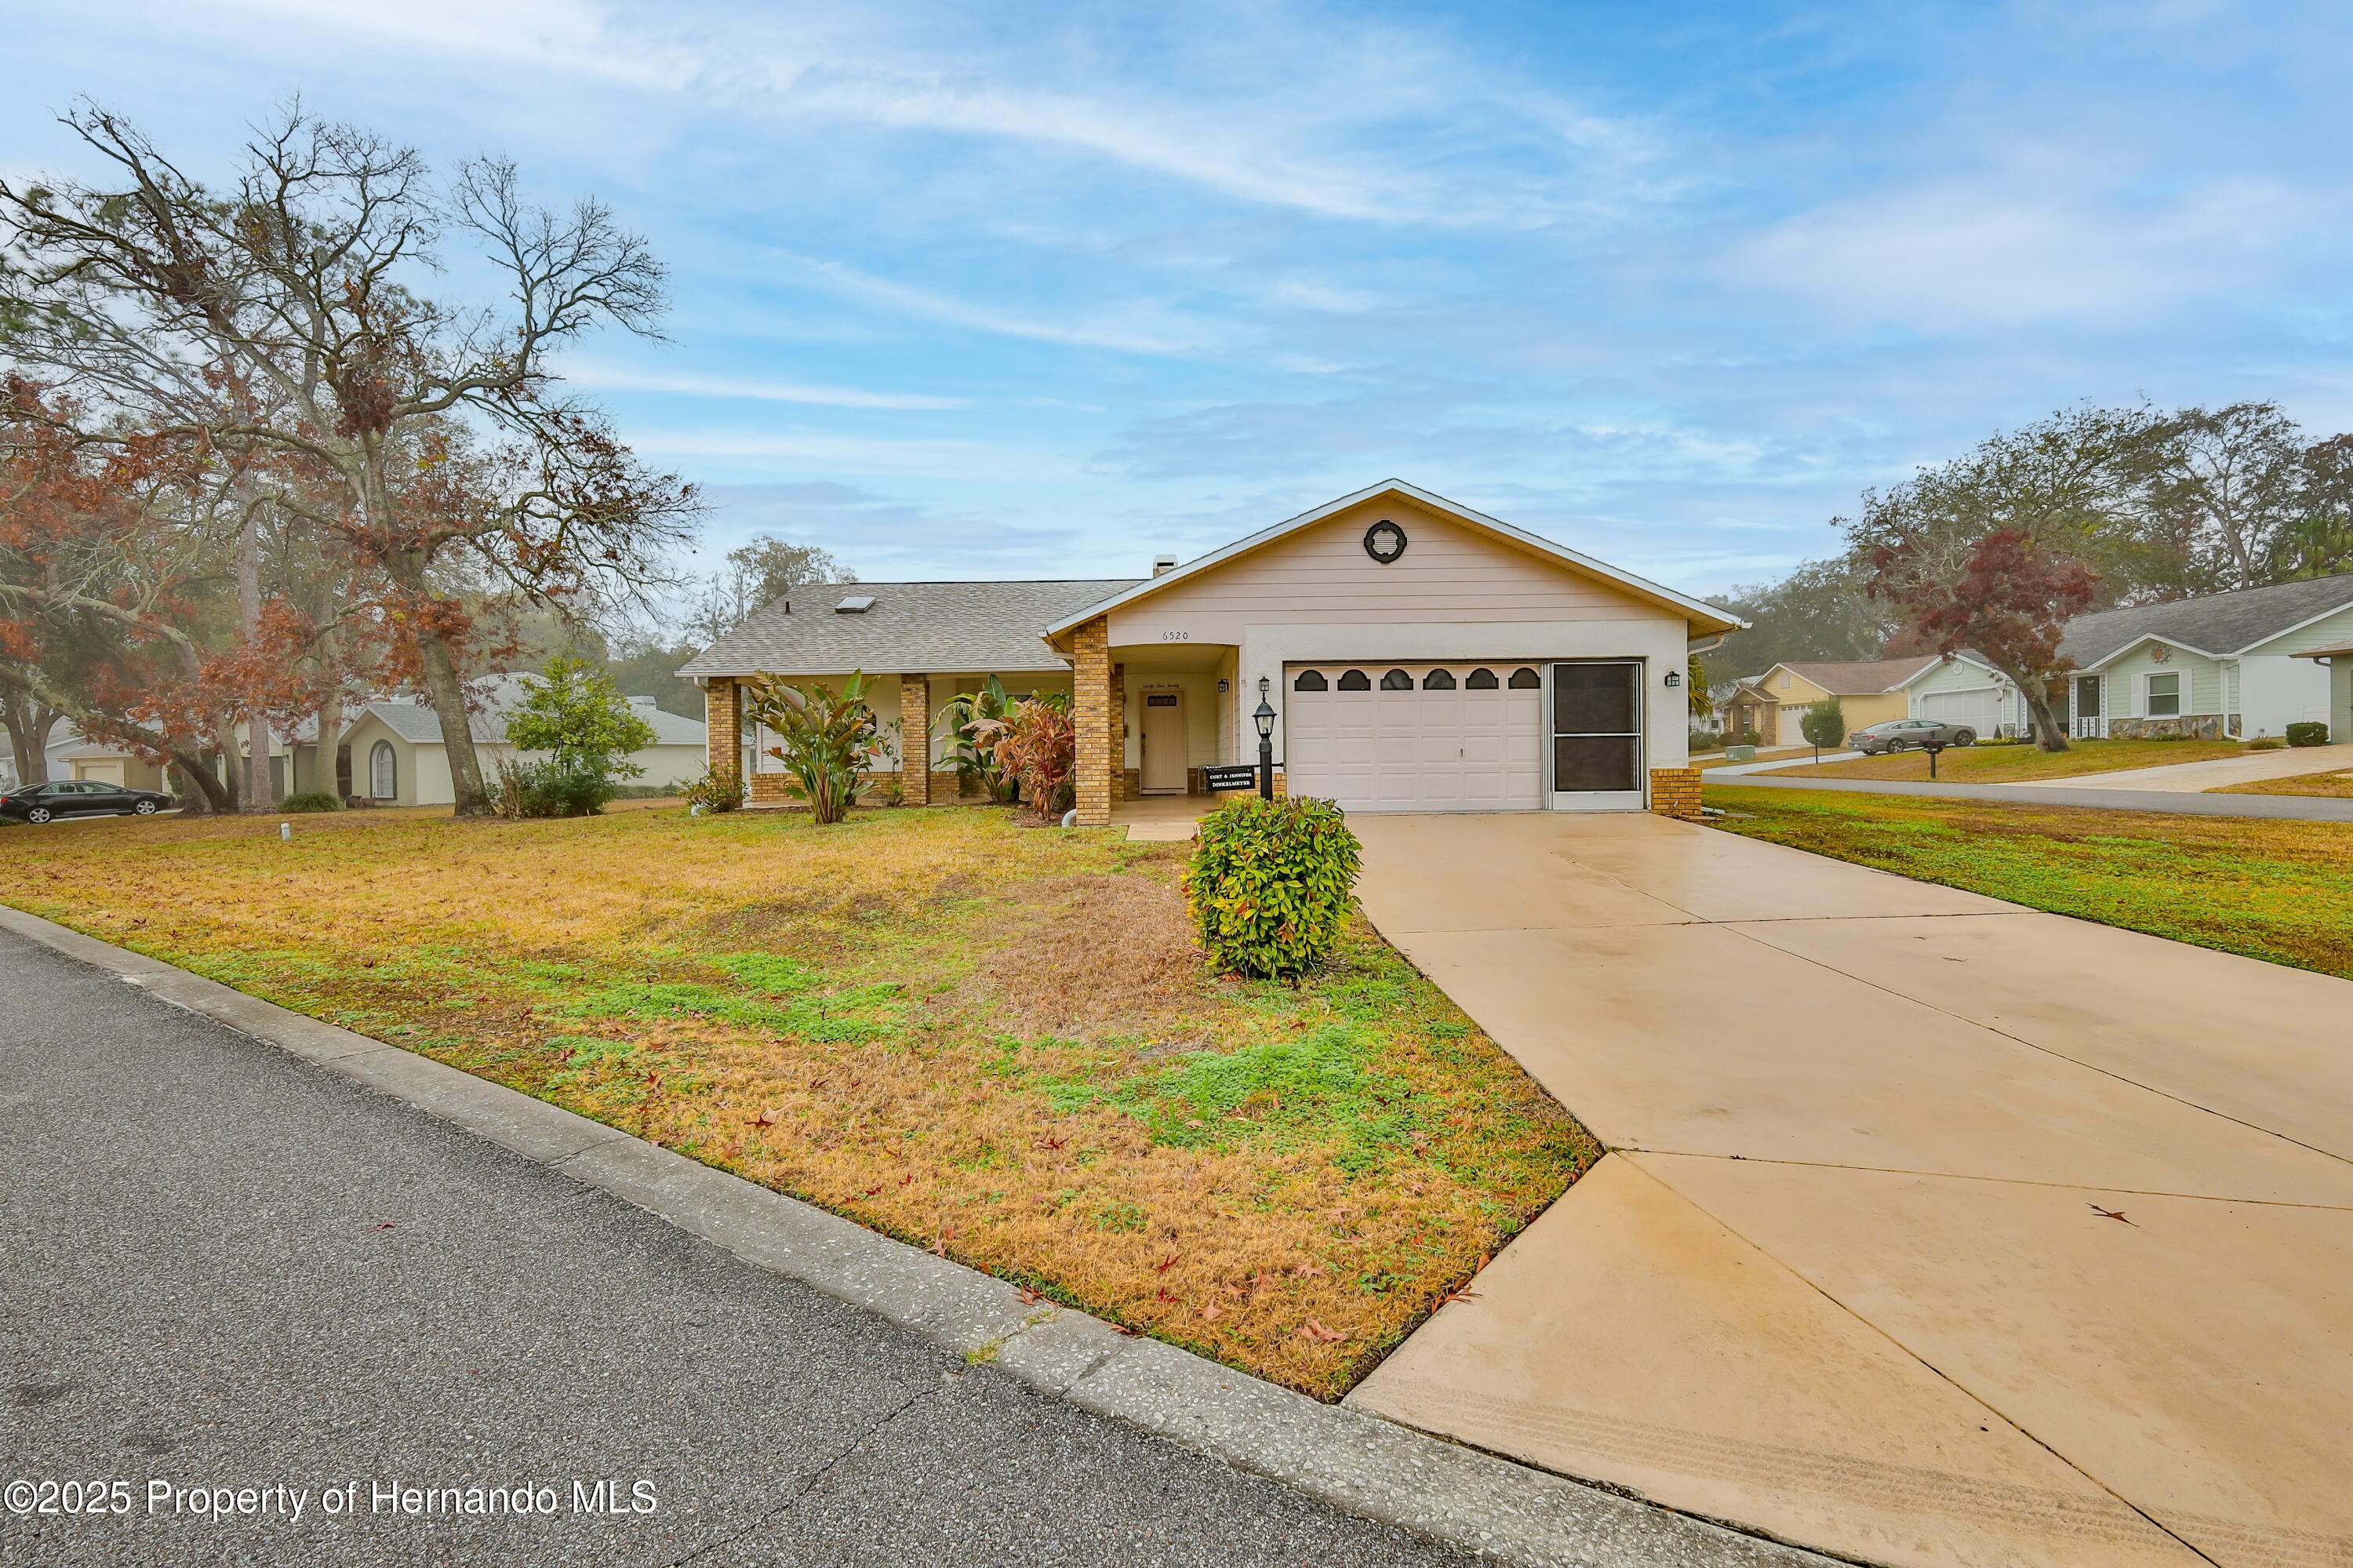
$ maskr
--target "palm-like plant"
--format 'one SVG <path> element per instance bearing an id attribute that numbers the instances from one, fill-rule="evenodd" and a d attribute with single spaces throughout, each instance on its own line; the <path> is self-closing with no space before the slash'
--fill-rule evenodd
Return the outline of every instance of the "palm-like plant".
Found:
<path id="1" fill-rule="evenodd" d="M 939 722 L 949 738 L 951 758 L 961 783 L 975 786 L 992 802 L 1006 803 L 1012 799 L 1016 779 L 997 760 L 993 745 L 982 739 L 975 726 L 997 726 L 1008 718 L 1015 702 L 997 676 L 989 674 L 976 690 L 955 694 L 943 706 Z"/>
<path id="2" fill-rule="evenodd" d="M 830 824 L 843 820 L 873 770 L 883 745 L 880 722 L 864 697 L 871 683 L 860 672 L 853 672 L 839 694 L 820 683 L 796 688 L 773 676 L 756 674 L 750 680 L 750 715 L 776 735 L 778 744 L 767 749 L 799 782 L 818 824 Z"/>
<path id="3" fill-rule="evenodd" d="M 1036 695 L 1016 703 L 1004 718 L 975 720 L 970 726 L 976 740 L 988 749 L 997 765 L 1019 784 L 1022 797 L 1040 818 L 1050 821 L 1070 806 L 1074 794 L 1075 728 L 1070 703 L 1058 694 Z"/>

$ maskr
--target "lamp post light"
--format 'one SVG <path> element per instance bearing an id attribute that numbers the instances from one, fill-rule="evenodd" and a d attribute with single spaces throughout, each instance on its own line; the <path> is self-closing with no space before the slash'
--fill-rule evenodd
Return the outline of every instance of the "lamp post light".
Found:
<path id="1" fill-rule="evenodd" d="M 1271 681 L 1263 675 L 1258 683 L 1261 700 L 1252 715 L 1260 739 L 1259 751 L 1259 783 L 1261 799 L 1271 800 L 1272 750 L 1271 736 L 1277 715 L 1268 701 Z"/>

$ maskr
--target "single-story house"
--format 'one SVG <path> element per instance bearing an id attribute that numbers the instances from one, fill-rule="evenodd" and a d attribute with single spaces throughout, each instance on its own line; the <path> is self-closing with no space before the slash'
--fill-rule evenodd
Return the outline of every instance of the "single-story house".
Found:
<path id="1" fill-rule="evenodd" d="M 2351 732 L 2331 713 L 2332 672 L 2316 655 L 2353 641 L 2353 574 L 2339 575 L 2077 616 L 2068 624 L 2059 652 L 2071 664 L 2064 705 L 2076 737 L 2136 737 L 2180 733 L 2211 739 L 2280 736 L 2294 721 L 2328 721 L 2337 739 Z M 2000 727 L 2023 730 L 2028 722 L 2023 696 L 1984 662 L 1965 653 L 1914 678 L 1908 686 L 1914 716 L 1995 715 Z"/>
<path id="2" fill-rule="evenodd" d="M 372 697 L 351 710 L 342 734 L 342 765 L 351 784 L 348 792 L 387 806 L 453 804 L 454 786 L 438 715 L 428 705 L 413 697 Z M 630 760 L 645 770 L 634 785 L 682 786 L 704 771 L 707 739 L 704 724 L 660 710 L 650 696 L 635 696 L 630 704 L 656 732 L 655 744 L 631 754 Z M 503 674 L 490 678 L 480 706 L 470 715 L 470 726 L 486 783 L 499 762 L 512 752 L 505 740 L 505 718 L 526 699 L 526 690 L 519 674 Z M 524 752 L 520 758 L 528 761 L 542 754 Z"/>
<path id="3" fill-rule="evenodd" d="M 1754 732 L 1765 745 L 1798 746 L 1804 744 L 1801 726 L 1807 708 L 1834 696 L 1839 699 L 1847 732 L 1910 714 L 1905 684 L 1939 660 L 1933 655 L 1865 661 L 1802 661 L 1779 662 L 1760 675 L 1742 679 L 1719 711 L 1724 730 L 1728 736 Z"/>
<path id="4" fill-rule="evenodd" d="M 1208 791 L 1208 768 L 1257 761 L 1256 711 L 1267 705 L 1277 779 L 1288 791 L 1334 799 L 1350 811 L 1648 809 L 1695 815 L 1698 775 L 1688 766 L 1683 683 L 1689 655 L 1745 623 L 1716 608 L 1398 480 L 1311 509 L 1184 564 L 1161 556 L 1149 577 L 1121 580 L 819 584 L 769 605 L 681 669 L 705 689 L 712 761 L 741 767 L 755 803 L 786 800 L 789 785 L 744 708 L 745 678 L 760 673 L 839 684 L 854 669 L 882 679 L 873 705 L 901 737 L 883 762 L 911 804 L 955 799 L 947 736 L 934 721 L 947 698 L 994 673 L 1012 690 L 1069 691 L 1078 731 L 1077 817 L 1082 824 L 1107 824 L 1119 800 Z"/>

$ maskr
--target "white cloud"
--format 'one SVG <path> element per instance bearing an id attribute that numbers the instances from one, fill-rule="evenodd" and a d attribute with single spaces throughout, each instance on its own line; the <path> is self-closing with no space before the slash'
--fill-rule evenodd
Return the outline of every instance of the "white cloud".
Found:
<path id="1" fill-rule="evenodd" d="M 738 399 L 875 410 L 945 410 L 969 407 L 969 399 L 956 397 L 873 391 L 846 387 L 807 385 L 761 378 L 744 378 L 682 372 L 642 371 L 594 364 L 567 365 L 563 373 L 565 382 L 596 390 L 644 391 L 725 399 Z"/>
<path id="2" fill-rule="evenodd" d="M 1220 324 L 1150 302 L 1132 303 L 1112 311 L 1073 309 L 1053 316 L 1027 314 L 878 277 L 837 261 L 779 251 L 773 254 L 797 270 L 803 279 L 839 294 L 903 314 L 972 330 L 1072 346 L 1167 355 L 1213 353 L 1228 345 L 1229 333 Z"/>

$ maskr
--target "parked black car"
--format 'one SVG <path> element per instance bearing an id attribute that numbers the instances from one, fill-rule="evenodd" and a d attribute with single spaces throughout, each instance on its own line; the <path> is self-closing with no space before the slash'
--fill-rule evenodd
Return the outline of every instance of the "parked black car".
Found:
<path id="1" fill-rule="evenodd" d="M 0 815 L 37 824 L 69 816 L 121 814 L 150 815 L 174 807 L 174 798 L 160 792 L 131 789 L 96 780 L 69 780 L 15 787 L 0 794 Z"/>

